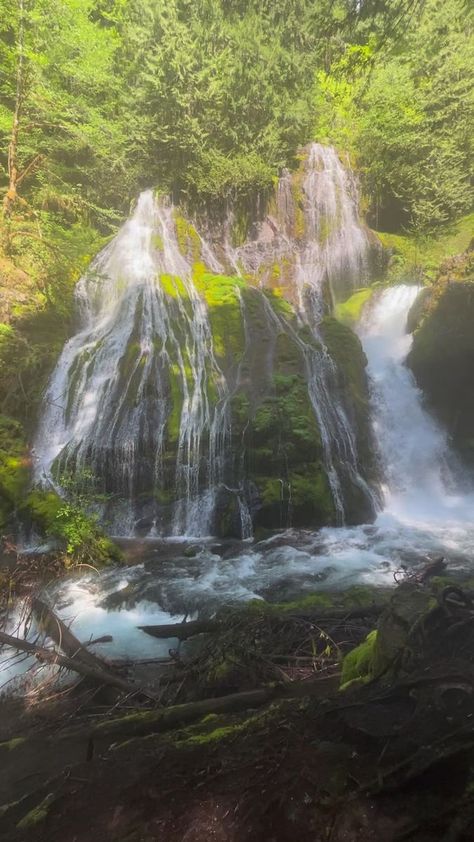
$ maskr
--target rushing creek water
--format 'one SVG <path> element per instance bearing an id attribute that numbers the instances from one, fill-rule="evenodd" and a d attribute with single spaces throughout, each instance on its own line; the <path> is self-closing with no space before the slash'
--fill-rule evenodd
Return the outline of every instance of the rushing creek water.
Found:
<path id="1" fill-rule="evenodd" d="M 373 430 L 383 478 L 381 493 L 370 486 L 358 458 L 356 434 L 337 385 L 337 368 L 324 343 L 321 324 L 331 299 L 341 299 L 370 278 L 370 242 L 359 216 L 356 181 L 333 149 L 312 143 L 306 155 L 295 195 L 294 174 L 283 170 L 276 192 L 274 215 L 260 218 L 242 246 L 231 246 L 227 230 L 202 234 L 193 228 L 194 246 L 209 271 L 221 276 L 226 270 L 260 279 L 251 289 L 264 324 L 253 338 L 243 294 L 238 290 L 245 346 L 238 366 L 226 370 L 217 355 L 208 305 L 195 284 L 194 265 L 180 242 L 178 212 L 168 200 L 143 192 L 130 218 L 95 260 L 76 288 L 78 331 L 65 345 L 50 382 L 35 442 L 35 481 L 60 487 L 62 472 L 77 474 L 89 470 L 104 483 L 105 498 L 113 498 L 112 517 L 105 516 L 112 534 L 119 535 L 130 566 L 72 576 L 50 587 L 46 597 L 82 640 L 112 634 L 114 643 L 102 644 L 103 653 L 118 657 L 148 657 L 166 654 L 171 641 L 158 642 L 137 629 L 140 624 L 174 621 L 231 602 L 255 598 L 282 600 L 315 589 L 343 587 L 353 583 L 392 583 L 394 571 L 440 553 L 448 557 L 452 568 L 469 568 L 474 553 L 473 496 L 444 433 L 423 406 L 422 396 L 404 362 L 412 341 L 405 324 L 419 290 L 414 284 L 375 290 L 357 328 L 368 360 Z M 317 531 L 288 529 L 260 542 L 253 540 L 252 498 L 232 440 L 231 400 L 249 377 L 245 355 L 268 355 L 282 333 L 296 346 L 302 358 L 309 399 L 321 437 L 321 458 L 332 495 L 338 526 Z M 214 530 L 222 490 L 235 497 L 243 541 L 206 538 Z M 297 317 L 292 323 L 270 304 L 271 266 L 290 266 L 288 295 Z M 366 500 L 364 517 L 378 511 L 374 523 L 345 527 L 347 488 Z M 0 686 L 32 664 L 27 658 L 19 664 L 5 648 L 0 655 Z M 174 411 L 176 447 L 170 449 L 169 428 Z M 11 631 L 21 622 L 16 614 L 11 620 Z"/>
<path id="2" fill-rule="evenodd" d="M 199 538 L 134 541 L 124 541 L 124 547 L 136 564 L 98 574 L 91 572 L 55 585 L 48 593 L 61 617 L 72 622 L 73 631 L 83 640 L 111 633 L 115 642 L 102 645 L 102 652 L 117 657 L 144 657 L 165 655 L 173 641 L 157 641 L 136 629 L 140 624 L 178 621 L 182 616 L 215 609 L 221 603 L 259 598 L 279 600 L 312 590 L 341 587 L 356 583 L 392 583 L 394 571 L 404 564 L 410 567 L 439 552 L 448 557 L 452 570 L 469 568 L 474 557 L 474 500 L 444 433 L 424 408 L 421 394 L 404 362 L 412 340 L 406 332 L 407 315 L 419 291 L 416 286 L 402 285 L 377 292 L 360 321 L 359 332 L 368 360 L 374 430 L 384 471 L 384 505 L 374 523 L 360 526 L 327 528 L 317 531 L 289 530 L 262 541 L 221 542 Z M 2 684 L 19 670 L 14 664 L 3 670 Z"/>

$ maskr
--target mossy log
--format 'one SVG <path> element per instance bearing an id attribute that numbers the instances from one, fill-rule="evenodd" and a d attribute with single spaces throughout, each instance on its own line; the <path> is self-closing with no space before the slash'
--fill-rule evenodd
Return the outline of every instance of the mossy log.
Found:
<path id="1" fill-rule="evenodd" d="M 224 619 L 217 619 L 189 621 L 185 623 L 137 626 L 141 630 L 151 636 L 162 639 L 176 638 L 182 641 L 201 634 L 212 634 L 217 633 L 229 627 L 229 621 Z M 374 604 L 363 607 L 358 607 L 353 609 L 339 608 L 323 610 L 319 609 L 315 610 L 299 609 L 289 612 L 282 612 L 282 616 L 286 619 L 292 617 L 316 623 L 355 619 L 359 619 L 368 616 L 377 618 L 385 608 L 385 604 Z M 270 612 L 274 606 L 264 604 Z"/>
<path id="2" fill-rule="evenodd" d="M 214 698 L 209 698 L 184 704 L 176 705 L 164 709 L 137 711 L 122 717 L 104 721 L 96 726 L 91 733 L 92 738 L 132 737 L 164 732 L 182 727 L 194 722 L 210 714 L 223 714 L 234 713 L 263 706 L 277 699 L 312 697 L 327 698 L 338 689 L 340 677 L 338 673 L 330 676 L 309 681 L 298 681 L 270 686 Z"/>

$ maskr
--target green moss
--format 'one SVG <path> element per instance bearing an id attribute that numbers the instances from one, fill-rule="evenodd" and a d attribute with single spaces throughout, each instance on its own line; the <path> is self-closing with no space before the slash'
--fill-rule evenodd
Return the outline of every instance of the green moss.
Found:
<path id="1" fill-rule="evenodd" d="M 273 310 L 279 315 L 291 321 L 295 320 L 295 314 L 294 309 L 292 306 L 284 297 L 281 289 L 276 288 L 271 290 L 264 290 L 264 293 L 269 300 Z"/>
<path id="2" fill-rule="evenodd" d="M 281 268 L 279 264 L 280 263 L 274 263 L 271 268 L 270 275 L 270 281 L 273 285 L 274 284 L 278 283 L 281 277 Z"/>
<path id="3" fill-rule="evenodd" d="M 163 238 L 158 233 L 154 233 L 151 238 L 151 242 L 153 247 L 159 251 L 163 251 L 164 249 L 164 245 Z"/>
<path id="4" fill-rule="evenodd" d="M 180 298 L 185 300 L 189 298 L 188 292 L 184 283 L 180 277 L 178 276 L 167 274 L 161 274 L 159 277 L 159 282 L 163 289 L 166 295 L 170 296 L 172 298 Z"/>
<path id="5" fill-rule="evenodd" d="M 7 741 L 0 742 L 0 750 L 4 750 L 9 751 L 13 750 L 22 745 L 27 741 L 27 737 L 17 737 L 11 739 Z"/>
<path id="6" fill-rule="evenodd" d="M 16 421 L 6 416 L 0 415 L 0 525 L 5 526 L 13 512 L 18 508 L 27 485 L 29 473 L 29 461 L 22 426 Z"/>
<path id="7" fill-rule="evenodd" d="M 240 291 L 245 288 L 245 283 L 241 278 L 233 276 L 215 275 L 208 272 L 203 264 L 197 263 L 194 267 L 193 276 L 194 284 L 207 303 L 215 353 L 217 357 L 231 365 L 240 359 L 243 353 L 245 345 L 245 339 L 240 300 Z"/>
<path id="8" fill-rule="evenodd" d="M 449 229 L 435 238 L 415 238 L 415 236 L 375 232 L 384 247 L 392 252 L 392 257 L 389 269 L 389 279 L 394 282 L 415 277 L 424 276 L 429 280 L 433 279 L 442 260 L 466 250 L 472 238 L 474 227 L 474 213 L 462 218 Z"/>
<path id="9" fill-rule="evenodd" d="M 182 730 L 170 738 L 178 747 L 187 747 L 212 745 L 232 737 L 257 729 L 275 717 L 280 709 L 280 704 L 276 703 L 263 710 L 244 718 L 226 715 L 220 715 L 212 714 L 205 717 L 198 723 Z"/>
<path id="10" fill-rule="evenodd" d="M 313 476 L 306 474 L 291 473 L 289 477 L 289 488 L 291 496 L 291 505 L 300 509 L 306 507 L 310 507 L 317 516 L 319 522 L 329 522 L 334 512 L 334 506 L 332 496 L 326 474 L 320 466 Z"/>
<path id="11" fill-rule="evenodd" d="M 341 322 L 348 325 L 352 325 L 358 322 L 365 304 L 369 301 L 372 296 L 374 291 L 374 287 L 369 287 L 358 290 L 354 293 L 345 301 L 336 305 L 335 310 L 335 317 Z"/>
<path id="12" fill-rule="evenodd" d="M 341 689 L 345 689 L 351 683 L 356 680 L 369 681 L 373 676 L 373 666 L 374 650 L 377 638 L 377 630 L 373 630 L 367 636 L 364 642 L 354 649 L 349 652 L 344 658 L 342 663 L 341 684 Z"/>
<path id="13" fill-rule="evenodd" d="M 305 209 L 303 188 L 304 172 L 304 168 L 300 167 L 292 176 L 291 188 L 294 207 L 294 229 L 293 231 L 295 239 L 302 239 L 305 234 Z"/>
<path id="14" fill-rule="evenodd" d="M 141 344 L 133 339 L 133 336 L 127 346 L 124 354 L 120 360 L 119 365 L 121 379 L 126 382 L 130 379 L 138 364 L 142 356 Z"/>
<path id="15" fill-rule="evenodd" d="M 167 423 L 167 435 L 169 443 L 174 443 L 178 441 L 181 421 L 181 417 L 183 405 L 183 391 L 181 371 L 177 364 L 172 364 L 169 368 L 169 379 L 171 398 L 171 411 Z"/>
<path id="16" fill-rule="evenodd" d="M 312 593 L 294 601 L 277 604 L 271 606 L 279 612 L 290 613 L 304 611 L 308 609 L 319 608 L 324 609 L 333 607 L 334 600 L 331 594 L 327 593 Z"/>
<path id="17" fill-rule="evenodd" d="M 202 244 L 199 235 L 194 227 L 185 217 L 180 214 L 178 210 L 174 210 L 174 218 L 178 247 L 182 254 L 193 262 L 201 259 Z"/>
<path id="18" fill-rule="evenodd" d="M 45 820 L 49 811 L 50 806 L 57 797 L 56 793 L 49 793 L 38 805 L 26 814 L 17 825 L 17 829 L 24 830 L 34 827 L 41 822 Z"/>
<path id="19" fill-rule="evenodd" d="M 195 745 L 204 745 L 218 742 L 224 739 L 242 732 L 246 728 L 245 723 L 241 725 L 230 725 L 217 728 L 207 733 L 191 736 L 181 742 L 181 744 L 185 743 L 190 746 Z"/>

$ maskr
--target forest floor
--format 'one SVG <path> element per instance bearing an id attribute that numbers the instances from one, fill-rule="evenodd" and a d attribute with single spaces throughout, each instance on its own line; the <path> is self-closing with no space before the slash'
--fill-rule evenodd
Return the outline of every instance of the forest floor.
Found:
<path id="1" fill-rule="evenodd" d="M 470 582 L 454 585 L 444 578 L 423 573 L 405 577 L 393 590 L 356 589 L 333 595 L 306 597 L 298 602 L 224 609 L 204 624 L 184 623 L 177 631 L 183 642 L 166 663 L 121 664 L 96 660 L 107 679 L 111 674 L 130 684 L 130 692 L 84 676 L 73 685 L 53 684 L 22 699 L 3 699 L 0 711 L 0 839 L 58 842 L 86 842 L 97 839 L 132 842 L 291 842 L 339 842 L 407 840 L 473 840 L 474 832 L 474 606 Z M 167 627 L 149 627 L 148 634 L 165 638 Z M 54 652 L 69 650 L 60 634 Z"/>

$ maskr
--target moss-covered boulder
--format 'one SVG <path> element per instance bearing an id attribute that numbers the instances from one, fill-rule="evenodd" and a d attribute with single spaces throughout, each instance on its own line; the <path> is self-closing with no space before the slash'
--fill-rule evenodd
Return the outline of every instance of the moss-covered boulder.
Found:
<path id="1" fill-rule="evenodd" d="M 341 323 L 333 317 L 326 317 L 321 324 L 321 332 L 330 354 L 336 365 L 335 382 L 333 388 L 344 408 L 355 435 L 356 447 L 361 474 L 375 487 L 375 482 L 378 472 L 375 449 L 370 421 L 370 410 L 368 386 L 366 371 L 367 359 L 359 339 L 349 326 Z M 369 522 L 374 515 L 372 503 L 364 489 L 346 479 L 344 486 L 344 493 L 347 511 L 347 523 Z"/>
<path id="2" fill-rule="evenodd" d="M 471 248 L 467 253 L 443 263 L 436 282 L 424 298 L 421 312 L 417 318 L 418 326 L 414 334 L 413 343 L 408 362 L 431 407 L 449 431 L 455 444 L 465 459 L 474 465 L 474 329 L 474 252 Z"/>

